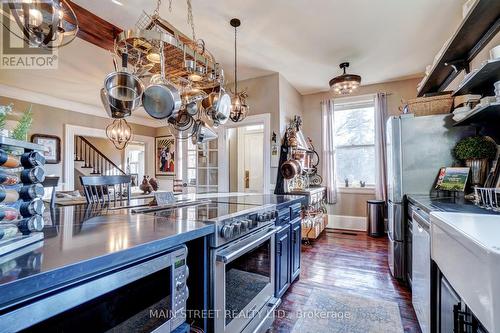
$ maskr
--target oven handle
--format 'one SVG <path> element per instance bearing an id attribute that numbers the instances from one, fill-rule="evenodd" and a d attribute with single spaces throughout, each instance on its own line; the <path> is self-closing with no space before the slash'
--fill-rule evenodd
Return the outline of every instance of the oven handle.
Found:
<path id="1" fill-rule="evenodd" d="M 230 251 L 227 249 L 220 254 L 216 254 L 216 261 L 226 263 L 228 263 L 242 254 L 255 247 L 262 243 L 271 236 L 277 232 L 277 228 L 272 228 L 269 232 L 247 244 L 241 247 L 234 251 Z"/>

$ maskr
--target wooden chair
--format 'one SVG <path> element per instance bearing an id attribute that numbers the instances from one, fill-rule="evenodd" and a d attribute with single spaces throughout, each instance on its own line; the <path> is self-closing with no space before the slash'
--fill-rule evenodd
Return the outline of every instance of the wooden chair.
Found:
<path id="1" fill-rule="evenodd" d="M 80 176 L 80 180 L 83 187 L 86 199 L 88 204 L 110 202 L 112 195 L 115 203 L 119 200 L 123 200 L 123 193 L 126 193 L 127 202 L 130 202 L 131 188 L 131 175 L 112 175 L 110 176 Z"/>

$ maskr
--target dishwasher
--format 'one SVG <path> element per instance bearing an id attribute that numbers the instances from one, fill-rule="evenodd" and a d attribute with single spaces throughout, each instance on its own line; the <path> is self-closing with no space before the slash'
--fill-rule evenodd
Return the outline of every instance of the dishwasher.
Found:
<path id="1" fill-rule="evenodd" d="M 412 213 L 413 226 L 412 241 L 412 302 L 422 333 L 429 333 L 431 330 L 431 264 L 430 241 L 430 219 L 429 215 L 421 209 L 417 208 Z"/>

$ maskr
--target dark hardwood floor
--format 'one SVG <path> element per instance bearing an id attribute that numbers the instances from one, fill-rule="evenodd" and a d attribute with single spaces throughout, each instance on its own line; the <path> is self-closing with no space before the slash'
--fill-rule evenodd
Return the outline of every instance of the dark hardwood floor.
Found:
<path id="1" fill-rule="evenodd" d="M 420 329 L 411 302 L 411 294 L 407 287 L 400 283 L 391 276 L 387 263 L 387 252 L 388 242 L 387 238 L 369 238 L 366 233 L 348 232 L 326 229 L 319 238 L 310 245 L 302 244 L 301 274 L 299 280 L 294 283 L 284 296 L 278 310 L 283 310 L 287 315 L 282 318 L 276 318 L 272 328 L 270 332 L 290 332 L 295 324 L 293 313 L 303 308 L 313 288 L 323 288 L 330 291 L 337 291 L 343 293 L 351 293 L 356 295 L 395 302 L 399 305 L 404 332 L 419 333 Z"/>

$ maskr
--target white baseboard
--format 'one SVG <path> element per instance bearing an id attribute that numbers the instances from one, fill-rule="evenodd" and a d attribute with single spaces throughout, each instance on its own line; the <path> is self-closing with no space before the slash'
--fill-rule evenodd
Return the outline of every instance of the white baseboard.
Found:
<path id="1" fill-rule="evenodd" d="M 366 231 L 366 217 L 351 216 L 333 215 L 328 215 L 328 223 L 327 228 L 344 229 L 351 230 Z"/>

